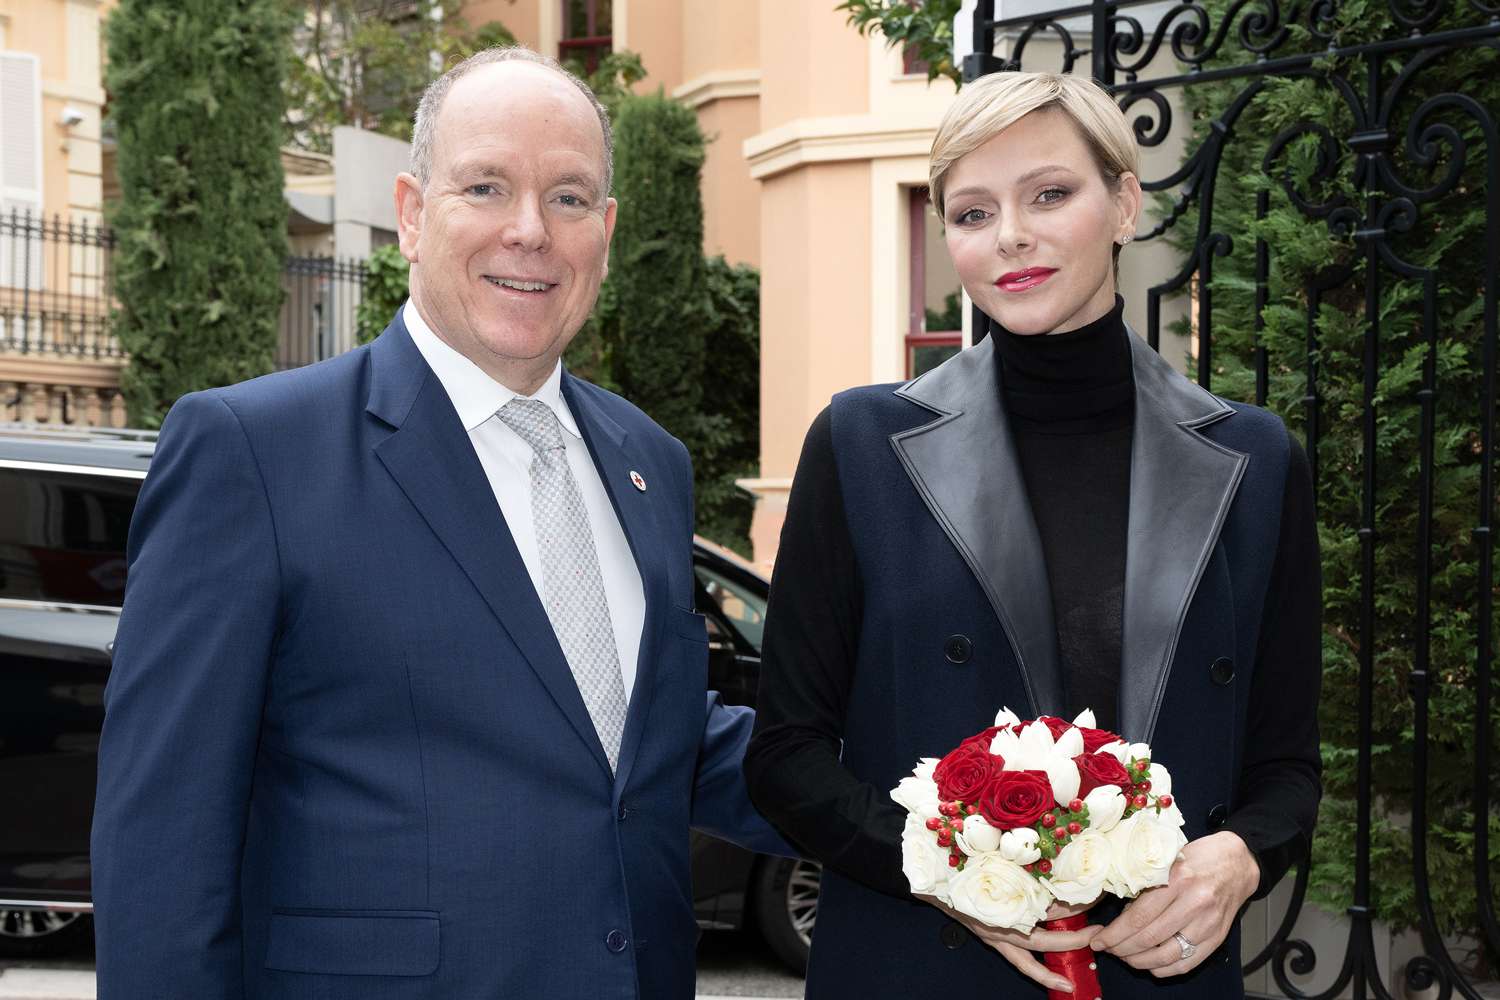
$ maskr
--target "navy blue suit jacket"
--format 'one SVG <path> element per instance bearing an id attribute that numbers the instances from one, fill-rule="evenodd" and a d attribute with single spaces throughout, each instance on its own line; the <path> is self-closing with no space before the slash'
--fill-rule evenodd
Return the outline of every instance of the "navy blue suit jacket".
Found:
<path id="1" fill-rule="evenodd" d="M 692 609 L 692 470 L 684 447 L 623 399 L 565 374 L 563 388 L 633 549 L 647 598 L 640 656 L 617 775 L 613 775 L 541 604 L 455 409 L 398 318 L 375 343 L 323 364 L 182 398 L 167 417 L 130 531 L 128 586 L 106 701 L 92 846 L 100 1000 L 253 998 L 477 1000 L 502 997 L 691 998 L 696 933 L 689 875 L 690 826 L 763 850 L 787 850 L 747 802 L 739 767 L 753 717 L 706 694 L 706 625 Z"/>

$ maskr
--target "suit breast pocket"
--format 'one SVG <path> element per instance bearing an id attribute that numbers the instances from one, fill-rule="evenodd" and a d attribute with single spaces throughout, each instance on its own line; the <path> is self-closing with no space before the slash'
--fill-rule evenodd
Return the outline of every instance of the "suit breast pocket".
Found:
<path id="1" fill-rule="evenodd" d="M 438 912 L 421 910 L 274 910 L 271 917 L 265 968 L 274 971 L 315 974 L 419 977 L 436 972 L 440 959 L 440 921 Z"/>

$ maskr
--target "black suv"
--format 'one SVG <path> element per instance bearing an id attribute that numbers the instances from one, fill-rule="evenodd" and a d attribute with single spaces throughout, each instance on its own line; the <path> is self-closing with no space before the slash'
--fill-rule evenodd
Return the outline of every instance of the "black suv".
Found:
<path id="1" fill-rule="evenodd" d="M 0 814 L 0 958 L 64 953 L 82 944 L 91 933 L 89 839 L 103 696 L 126 576 L 125 546 L 133 508 L 155 446 L 155 433 L 0 424 Z M 696 911 L 701 928 L 734 929 L 753 923 L 780 957 L 800 973 L 805 968 L 816 911 L 819 875 L 817 865 L 752 854 L 725 842 L 694 833 L 691 851 Z M 709 684 L 730 704 L 754 704 L 768 582 L 735 554 L 700 538 L 694 548 L 698 608 L 707 615 L 710 638 Z"/>

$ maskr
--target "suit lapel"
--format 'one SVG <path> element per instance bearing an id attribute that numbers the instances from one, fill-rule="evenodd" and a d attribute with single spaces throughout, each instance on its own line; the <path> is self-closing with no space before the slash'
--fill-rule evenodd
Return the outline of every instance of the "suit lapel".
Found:
<path id="1" fill-rule="evenodd" d="M 1053 613 L 1044 556 L 1002 400 L 992 339 L 988 338 L 895 392 L 935 412 L 938 420 L 891 436 L 892 444 L 923 499 L 980 584 L 1010 640 L 1035 715 L 1062 711 L 1062 695 Z"/>
<path id="2" fill-rule="evenodd" d="M 1137 400 L 1131 462 L 1119 715 L 1121 734 L 1131 741 L 1150 741 L 1188 610 L 1247 466 L 1249 457 L 1215 443 L 1199 433 L 1200 428 L 1232 416 L 1234 409 L 1178 374 L 1133 332 L 1130 337 Z"/>
<path id="3" fill-rule="evenodd" d="M 381 462 L 485 600 L 575 730 L 608 774 L 608 761 L 544 609 L 498 507 L 485 472 L 442 385 L 431 372 L 398 318 L 371 348 L 371 390 L 367 410 L 395 429 L 373 449 Z"/>
<path id="4" fill-rule="evenodd" d="M 658 519 L 658 505 L 668 497 L 666 471 L 653 465 L 621 426 L 606 413 L 574 377 L 564 371 L 562 393 L 574 415 L 629 544 L 641 578 L 646 601 L 638 657 L 616 776 L 616 794 L 627 786 L 630 771 L 638 750 L 654 692 L 661 629 L 665 619 L 669 588 L 665 566 L 663 529 Z M 635 488 L 630 473 L 638 473 L 648 485 L 646 491 Z"/>

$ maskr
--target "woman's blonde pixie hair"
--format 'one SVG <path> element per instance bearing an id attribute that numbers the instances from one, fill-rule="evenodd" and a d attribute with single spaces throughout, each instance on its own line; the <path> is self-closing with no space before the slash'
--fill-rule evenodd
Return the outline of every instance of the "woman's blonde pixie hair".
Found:
<path id="1" fill-rule="evenodd" d="M 1036 110 L 1057 107 L 1070 118 L 1091 150 L 1105 180 L 1113 184 L 1123 172 L 1139 173 L 1139 146 L 1130 125 L 1111 97 L 1091 80 L 1070 75 L 1025 72 L 998 72 L 965 85 L 939 126 L 930 154 L 930 198 L 941 218 L 945 211 L 945 175 L 956 161 L 989 141 L 1024 116 Z"/>

